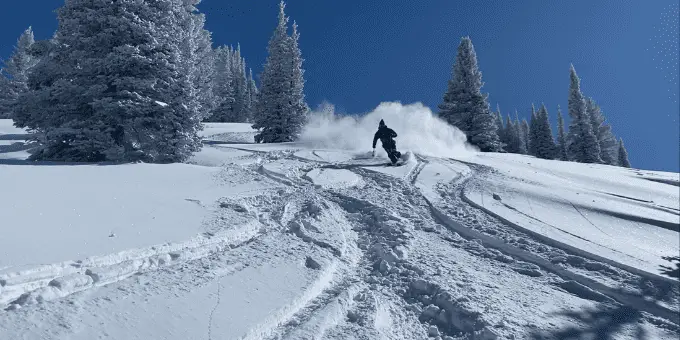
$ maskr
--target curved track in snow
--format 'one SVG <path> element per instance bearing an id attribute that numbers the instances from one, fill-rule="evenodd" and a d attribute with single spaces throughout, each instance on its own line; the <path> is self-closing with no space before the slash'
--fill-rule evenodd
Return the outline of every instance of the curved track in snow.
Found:
<path id="1" fill-rule="evenodd" d="M 138 264 L 81 273 L 90 278 L 97 274 L 99 284 L 80 285 L 82 276 L 41 277 L 41 283 L 8 300 L 13 307 L 0 315 L 0 337 L 89 339 L 96 335 L 105 338 L 162 337 L 170 339 L 400 339 L 496 339 L 527 338 L 539 331 L 555 331 L 562 323 L 585 328 L 566 316 L 555 315 L 561 310 L 579 310 L 603 305 L 610 309 L 625 306 L 641 312 L 637 322 L 661 339 L 670 338 L 678 329 L 677 312 L 667 306 L 677 299 L 677 290 L 653 302 L 631 291 L 647 289 L 662 292 L 665 284 L 568 250 L 512 227 L 498 217 L 464 199 L 465 186 L 476 176 L 475 169 L 456 161 L 416 155 L 410 164 L 392 168 L 364 159 L 324 160 L 324 152 L 312 149 L 308 159 L 290 150 L 258 150 L 252 147 L 220 145 L 253 154 L 251 162 L 229 169 L 247 172 L 252 180 L 277 182 L 278 188 L 253 195 L 219 200 L 217 216 L 223 233 L 233 229 L 233 222 L 239 219 L 253 223 L 252 233 L 229 242 L 201 244 L 200 250 L 182 246 L 182 252 L 151 254 Z M 621 330 L 623 338 L 636 336 L 634 325 Z M 161 265 L 151 266 L 154 258 L 167 253 L 169 258 Z M 220 236 L 219 228 L 207 238 Z"/>

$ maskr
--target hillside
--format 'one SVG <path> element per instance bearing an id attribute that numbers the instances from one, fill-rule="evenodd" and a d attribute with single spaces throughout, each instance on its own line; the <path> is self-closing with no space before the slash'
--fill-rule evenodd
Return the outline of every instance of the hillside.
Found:
<path id="1" fill-rule="evenodd" d="M 677 339 L 679 282 L 661 269 L 672 264 L 662 258 L 680 253 L 680 174 L 545 160 L 514 154 L 478 153 L 463 146 L 458 135 L 411 114 L 421 107 L 380 106 L 357 126 L 353 120 L 314 120 L 299 143 L 251 144 L 253 132 L 247 124 L 206 124 L 203 149 L 187 164 L 67 164 L 26 162 L 31 146 L 24 144 L 25 132 L 12 127 L 8 119 L 0 122 L 0 339 L 460 339 L 545 339 L 610 334 L 617 339 L 637 339 L 644 333 L 651 339 Z M 399 131 L 398 147 L 411 157 L 405 165 L 391 168 L 382 150 L 371 158 L 370 143 L 377 115 Z"/>

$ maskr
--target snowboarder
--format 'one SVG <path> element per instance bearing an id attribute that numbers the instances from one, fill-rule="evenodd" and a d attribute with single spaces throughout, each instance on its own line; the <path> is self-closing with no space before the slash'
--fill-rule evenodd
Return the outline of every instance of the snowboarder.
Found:
<path id="1" fill-rule="evenodd" d="M 375 133 L 372 146 L 373 148 L 373 156 L 375 156 L 375 149 L 377 140 L 380 139 L 383 147 L 387 153 L 393 165 L 396 164 L 398 159 L 401 158 L 401 153 L 396 150 L 396 143 L 393 138 L 397 137 L 397 133 L 393 130 L 387 127 L 382 119 L 381 119 L 379 123 L 379 127 L 377 132 Z"/>

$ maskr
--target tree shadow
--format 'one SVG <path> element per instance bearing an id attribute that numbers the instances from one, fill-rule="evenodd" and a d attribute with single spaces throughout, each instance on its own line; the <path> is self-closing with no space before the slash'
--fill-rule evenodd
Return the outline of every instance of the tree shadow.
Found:
<path id="1" fill-rule="evenodd" d="M 125 162 L 127 163 L 119 162 L 78 162 L 56 161 L 36 161 L 21 159 L 0 159 L 0 165 L 25 166 L 83 166 L 87 165 L 92 166 L 110 166 L 117 165 L 136 164 L 132 162 Z"/>
<path id="2" fill-rule="evenodd" d="M 581 311 L 568 311 L 558 312 L 557 315 L 569 318 L 577 322 L 581 326 L 569 326 L 556 331 L 537 331 L 531 334 L 531 338 L 537 340 L 557 339 L 558 340 L 578 340 L 582 339 L 603 340 L 613 340 L 623 331 L 627 328 L 631 328 L 635 335 L 634 339 L 647 339 L 647 333 L 641 321 L 643 316 L 640 311 L 628 306 L 600 303 L 596 307 L 585 309 Z"/>
<path id="3" fill-rule="evenodd" d="M 669 311 L 669 318 L 654 317 L 650 318 L 639 309 L 634 307 L 634 302 L 631 301 L 630 305 L 623 305 L 617 302 L 609 301 L 598 302 L 595 306 L 577 311 L 571 310 L 560 311 L 553 314 L 561 319 L 571 319 L 575 323 L 556 330 L 537 330 L 531 334 L 531 339 L 538 340 L 545 340 L 549 339 L 566 340 L 586 339 L 593 340 L 607 340 L 616 339 L 625 334 L 634 339 L 651 339 L 643 325 L 652 324 L 660 329 L 668 330 L 672 334 L 680 331 L 680 317 L 677 317 L 677 310 L 669 306 L 677 306 L 680 299 L 680 282 L 671 282 L 667 280 L 646 278 L 640 277 L 638 282 L 628 282 L 634 286 L 635 291 L 622 288 L 616 289 L 620 294 L 642 299 Z M 680 261 L 677 257 L 672 257 L 666 260 Z M 672 272 L 679 270 L 669 268 Z"/>
<path id="4" fill-rule="evenodd" d="M 660 265 L 661 270 L 661 274 L 672 278 L 680 279 L 680 256 L 665 256 L 661 258 L 663 259 L 670 262 L 675 264 L 675 268 L 672 267 L 672 264 L 669 266 Z"/>

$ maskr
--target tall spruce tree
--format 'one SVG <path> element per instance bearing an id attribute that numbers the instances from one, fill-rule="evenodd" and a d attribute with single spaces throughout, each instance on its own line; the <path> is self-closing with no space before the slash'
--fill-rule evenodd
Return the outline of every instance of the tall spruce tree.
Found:
<path id="1" fill-rule="evenodd" d="M 622 138 L 620 138 L 618 144 L 618 165 L 622 167 L 628 168 L 632 168 L 628 158 L 628 154 L 623 142 Z"/>
<path id="2" fill-rule="evenodd" d="M 183 3 L 175 0 L 153 1 L 119 0 L 114 2 L 103 0 L 66 0 L 64 5 L 58 9 L 58 29 L 52 41 L 40 47 L 45 58 L 29 76 L 30 90 L 19 97 L 16 113 L 18 126 L 40 131 L 40 147 L 30 158 L 38 160 L 88 161 L 141 161 L 162 163 L 184 161 L 202 146 L 197 132 L 202 128 L 198 116 L 184 101 L 192 96 L 191 79 L 185 71 L 182 48 L 185 36 L 183 26 L 190 15 Z"/>
<path id="3" fill-rule="evenodd" d="M 515 136 L 518 145 L 518 149 L 517 153 L 522 154 L 528 154 L 526 136 L 524 129 L 524 123 L 527 121 L 520 122 L 517 110 L 515 110 L 515 118 L 516 136 Z"/>
<path id="4" fill-rule="evenodd" d="M 241 54 L 241 49 L 239 44 L 233 54 L 231 64 L 231 72 L 233 76 L 232 82 L 234 97 L 234 119 L 231 121 L 242 123 L 251 121 L 250 112 L 248 108 L 247 78 L 245 66 L 245 61 Z"/>
<path id="5" fill-rule="evenodd" d="M 523 141 L 524 147 L 524 153 L 522 154 L 530 154 L 529 150 L 530 144 L 530 128 L 528 123 L 526 119 L 524 118 L 523 117 L 521 124 L 521 136 Z"/>
<path id="6" fill-rule="evenodd" d="M 5 67 L 0 70 L 0 101 L 0 118 L 11 118 L 13 109 L 20 95 L 28 90 L 28 77 L 31 70 L 37 63 L 38 59 L 29 52 L 35 42 L 33 32 L 31 26 L 20 35 L 12 55 L 5 63 Z"/>
<path id="7" fill-rule="evenodd" d="M 537 113 L 534 105 L 532 102 L 531 110 L 531 114 L 529 124 L 529 130 L 527 142 L 528 151 L 530 155 L 536 156 L 536 147 L 534 141 L 537 139 L 536 134 L 538 130 L 536 126 L 537 122 Z"/>
<path id="8" fill-rule="evenodd" d="M 255 114 L 255 110 L 257 102 L 258 90 L 253 75 L 252 68 L 249 71 L 247 91 L 248 93 L 248 109 L 249 113 L 248 115 L 252 121 Z"/>
<path id="9" fill-rule="evenodd" d="M 5 71 L 0 68 L 0 119 L 4 119 L 11 118 L 14 105 L 16 100 L 13 95 L 13 91 L 11 81 L 4 75 Z"/>
<path id="10" fill-rule="evenodd" d="M 453 67 L 452 76 L 448 83 L 448 88 L 443 97 L 443 101 L 439 106 L 439 114 L 446 122 L 458 128 L 466 134 L 468 142 L 486 152 L 495 152 L 502 151 L 502 145 L 498 135 L 499 131 L 494 116 L 489 107 L 488 96 L 480 91 L 483 85 L 481 72 L 479 69 L 475 50 L 469 37 L 463 37 L 458 47 L 456 60 Z"/>
<path id="11" fill-rule="evenodd" d="M 599 143 L 600 151 L 600 157 L 605 164 L 614 165 L 618 165 L 618 142 L 611 130 L 611 126 L 605 123 L 605 118 L 601 111 L 600 106 L 591 98 L 587 98 L 586 103 L 586 108 L 591 121 L 591 125 Z"/>
<path id="12" fill-rule="evenodd" d="M 284 14 L 285 5 L 282 0 L 280 7 L 278 24 L 269 42 L 268 49 L 268 55 L 261 77 L 261 87 L 259 92 L 254 120 L 253 128 L 259 131 L 255 137 L 255 143 L 262 143 L 290 142 L 297 139 L 307 121 L 309 109 L 304 99 L 304 83 L 301 52 L 298 46 L 299 42 L 299 32 L 294 22 L 292 36 L 288 36 L 287 29 L 288 18 Z"/>
<path id="13" fill-rule="evenodd" d="M 213 94 L 216 99 L 215 107 L 211 115 L 204 120 L 211 122 L 232 122 L 235 118 L 235 104 L 234 106 L 235 99 L 233 83 L 232 65 L 231 64 L 233 59 L 231 47 L 223 46 L 219 46 L 214 52 L 214 71 L 215 73 L 213 87 Z"/>
<path id="14" fill-rule="evenodd" d="M 570 160 L 585 163 L 598 163 L 602 162 L 600 155 L 600 147 L 596 136 L 593 131 L 591 121 L 587 109 L 586 102 L 580 88 L 580 80 L 572 64 L 570 67 L 570 83 L 568 103 L 569 115 L 571 119 L 569 129 L 567 136 L 567 149 Z"/>
<path id="15" fill-rule="evenodd" d="M 567 147 L 563 116 L 561 110 L 558 104 L 558 131 L 557 146 L 556 144 L 557 150 L 556 157 L 561 160 L 566 161 L 568 160 Z"/>
<path id="16" fill-rule="evenodd" d="M 184 35 L 182 47 L 184 71 L 188 76 L 191 86 L 192 95 L 185 99 L 185 103 L 197 111 L 201 121 L 212 114 L 217 104 L 213 89 L 215 73 L 214 62 L 215 55 L 212 46 L 212 42 L 211 33 L 205 29 L 205 14 L 198 12 L 197 6 L 202 0 L 182 0 L 186 10 L 189 14 L 184 21 Z"/>
<path id="17" fill-rule="evenodd" d="M 521 145 L 519 130 L 519 126 L 514 123 L 508 114 L 506 121 L 504 135 L 506 146 L 505 150 L 510 153 L 520 153 L 520 143 Z"/>
<path id="18" fill-rule="evenodd" d="M 507 143 L 505 136 L 505 132 L 506 132 L 503 122 L 503 120 L 499 105 L 497 103 L 497 106 L 495 114 L 495 121 L 497 128 L 499 139 L 503 145 L 506 145 Z"/>
<path id="19" fill-rule="evenodd" d="M 548 111 L 543 103 L 536 115 L 535 127 L 536 131 L 533 135 L 534 139 L 531 143 L 533 146 L 535 152 L 535 156 L 544 159 L 552 159 L 555 157 L 556 149 L 550 124 Z"/>

